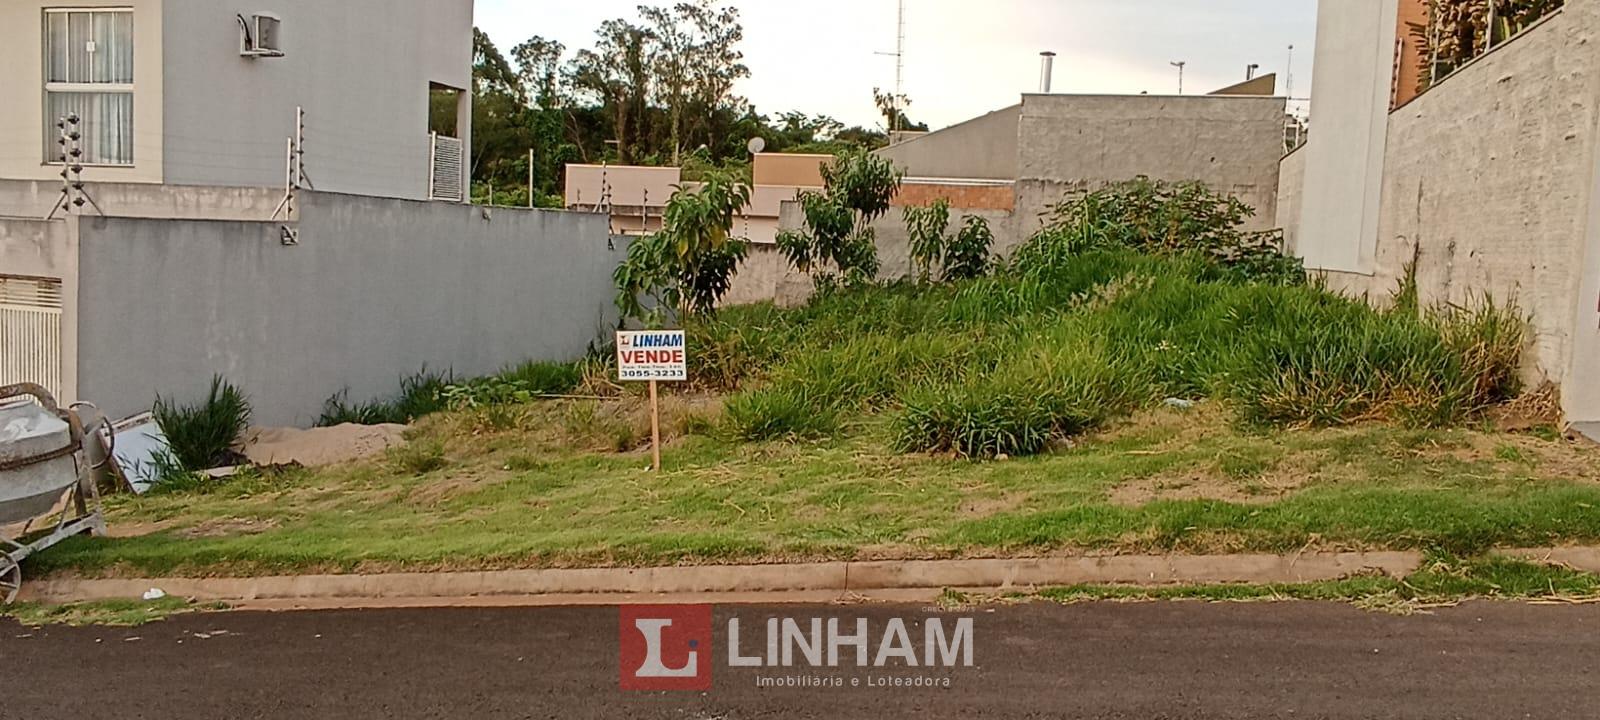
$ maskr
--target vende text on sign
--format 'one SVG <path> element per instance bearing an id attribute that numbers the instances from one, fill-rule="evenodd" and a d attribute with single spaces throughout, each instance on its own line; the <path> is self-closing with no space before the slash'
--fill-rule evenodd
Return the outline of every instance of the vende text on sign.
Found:
<path id="1" fill-rule="evenodd" d="M 618 331 L 617 336 L 617 356 L 620 381 L 687 381 L 687 364 L 685 334 L 683 330 L 660 330 L 656 331 Z"/>

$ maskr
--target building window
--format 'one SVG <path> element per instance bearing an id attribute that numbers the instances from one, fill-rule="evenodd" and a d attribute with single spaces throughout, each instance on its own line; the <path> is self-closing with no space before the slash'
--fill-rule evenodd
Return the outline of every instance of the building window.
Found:
<path id="1" fill-rule="evenodd" d="M 59 162 L 63 159 L 57 122 L 70 115 L 78 116 L 83 165 L 133 165 L 133 13 L 131 9 L 95 9 L 46 9 L 44 17 L 44 45 L 45 51 L 44 162 Z"/>

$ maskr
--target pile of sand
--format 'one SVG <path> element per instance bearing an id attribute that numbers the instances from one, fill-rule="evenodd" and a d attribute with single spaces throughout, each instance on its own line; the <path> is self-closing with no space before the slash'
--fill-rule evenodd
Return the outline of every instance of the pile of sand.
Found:
<path id="1" fill-rule="evenodd" d="M 371 425 L 344 424 L 305 430 L 289 428 L 253 428 L 247 431 L 241 441 L 234 449 L 252 464 L 265 467 L 291 465 L 319 467 L 368 457 L 405 444 L 403 434 L 407 426 L 397 424 Z"/>

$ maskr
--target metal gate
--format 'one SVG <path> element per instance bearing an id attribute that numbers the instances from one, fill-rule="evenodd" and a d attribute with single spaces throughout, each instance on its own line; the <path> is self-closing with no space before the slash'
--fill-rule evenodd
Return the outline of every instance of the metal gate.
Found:
<path id="1" fill-rule="evenodd" d="M 0 386 L 23 382 L 39 383 L 57 397 L 62 397 L 63 381 L 62 282 L 55 279 L 0 276 Z"/>

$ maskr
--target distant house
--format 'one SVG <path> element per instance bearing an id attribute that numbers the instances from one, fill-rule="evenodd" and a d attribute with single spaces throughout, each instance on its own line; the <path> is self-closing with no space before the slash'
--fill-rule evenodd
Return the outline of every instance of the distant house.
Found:
<path id="1" fill-rule="evenodd" d="M 680 185 L 694 185 L 683 182 L 681 169 L 676 167 L 570 164 L 566 166 L 565 202 L 567 209 L 606 213 L 611 217 L 613 232 L 624 235 L 648 234 L 660 230 L 661 214 L 671 196 Z M 776 242 L 780 207 L 783 202 L 795 200 L 802 191 L 822 189 L 821 167 L 833 158 L 829 155 L 770 153 L 759 153 L 753 156 L 751 202 L 740 214 L 734 232 L 758 245 L 770 245 Z"/>
<path id="2" fill-rule="evenodd" d="M 242 6 L 210 0 L 7 0 L 0 4 L 0 185 L 0 384 L 38 381 L 66 400 L 90 399 L 116 415 L 147 409 L 157 393 L 184 399 L 204 390 L 213 374 L 223 374 L 254 396 L 259 421 L 308 425 L 335 392 L 356 403 L 392 393 L 399 377 L 426 367 L 463 374 L 488 373 L 511 361 L 575 357 L 609 324 L 611 273 L 619 251 L 600 215 L 473 208 L 464 203 L 471 158 L 473 0 L 267 0 Z"/>

